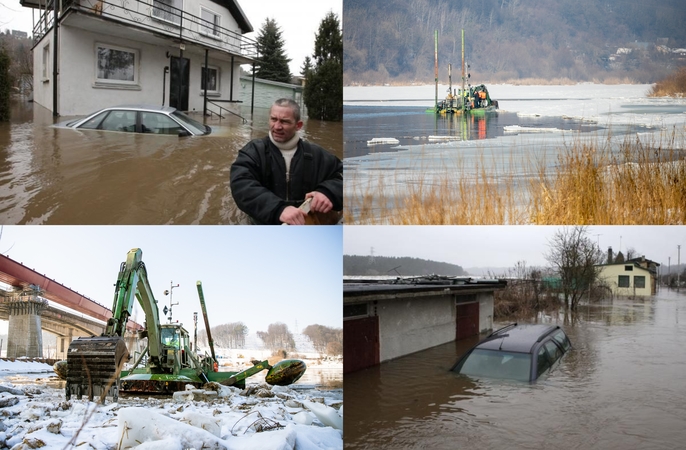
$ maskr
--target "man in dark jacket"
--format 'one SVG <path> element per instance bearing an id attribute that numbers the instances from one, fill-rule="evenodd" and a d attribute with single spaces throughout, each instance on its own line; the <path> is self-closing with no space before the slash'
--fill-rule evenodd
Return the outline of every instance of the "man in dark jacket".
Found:
<path id="1" fill-rule="evenodd" d="M 270 129 L 268 137 L 253 140 L 241 149 L 236 160 L 232 165 L 230 175 L 232 195 L 238 207 L 252 218 L 254 222 L 262 224 L 278 224 L 285 223 L 293 225 L 304 224 L 307 213 L 297 207 L 311 197 L 310 211 L 327 214 L 331 210 L 342 211 L 342 193 L 342 161 L 319 146 L 302 140 L 297 134 L 303 124 L 300 118 L 300 107 L 294 100 L 282 98 L 273 103 L 270 112 Z"/>

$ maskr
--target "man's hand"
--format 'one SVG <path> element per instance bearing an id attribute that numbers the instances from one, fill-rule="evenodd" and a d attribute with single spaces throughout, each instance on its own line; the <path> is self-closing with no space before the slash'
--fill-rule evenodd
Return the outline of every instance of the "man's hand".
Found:
<path id="1" fill-rule="evenodd" d="M 311 211 L 323 213 L 328 213 L 333 207 L 332 203 L 322 192 L 314 191 L 306 194 L 305 199 L 312 198 L 310 206 Z"/>
<path id="2" fill-rule="evenodd" d="M 279 218 L 280 222 L 292 225 L 305 225 L 305 218 L 308 214 L 298 208 L 291 206 L 287 206 L 282 212 Z"/>

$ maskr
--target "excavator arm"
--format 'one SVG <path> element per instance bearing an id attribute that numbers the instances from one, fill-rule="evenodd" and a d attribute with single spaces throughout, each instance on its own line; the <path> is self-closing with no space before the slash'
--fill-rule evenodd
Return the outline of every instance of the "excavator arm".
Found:
<path id="1" fill-rule="evenodd" d="M 66 396 L 69 400 L 73 393 L 78 398 L 86 394 L 91 401 L 94 396 L 110 396 L 117 401 L 120 384 L 119 376 L 124 364 L 130 357 L 123 338 L 125 333 L 127 321 L 131 315 L 135 299 L 139 302 L 145 313 L 150 365 L 158 365 L 161 349 L 159 313 L 148 279 L 145 266 L 142 260 L 142 250 L 135 248 L 128 252 L 126 261 L 121 264 L 116 285 L 112 310 L 113 316 L 108 320 L 104 334 L 98 337 L 81 337 L 71 342 L 68 350 Z"/>
<path id="2" fill-rule="evenodd" d="M 121 265 L 116 285 L 112 309 L 113 315 L 108 321 L 104 335 L 110 337 L 119 336 L 123 337 L 125 332 L 128 319 L 131 316 L 135 298 L 144 310 L 146 321 L 146 329 L 148 340 L 148 350 L 151 358 L 156 359 L 160 356 L 159 311 L 147 277 L 146 267 L 142 260 L 142 250 L 135 248 L 128 252 L 126 261 Z"/>

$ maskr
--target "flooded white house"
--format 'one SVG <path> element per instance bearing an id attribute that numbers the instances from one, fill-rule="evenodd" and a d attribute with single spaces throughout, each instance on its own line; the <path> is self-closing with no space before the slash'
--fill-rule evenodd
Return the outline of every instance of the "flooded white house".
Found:
<path id="1" fill-rule="evenodd" d="M 122 104 L 140 104 L 169 105 L 183 111 L 211 111 L 217 113 L 239 100 L 240 82 L 240 64 L 254 64 L 258 55 L 255 41 L 243 36 L 254 29 L 236 0 L 135 0 L 124 2 L 109 0 L 68 0 L 60 2 L 53 0 L 20 0 L 23 7 L 35 8 L 34 17 L 39 17 L 34 30 L 34 101 L 57 115 L 75 115 L 86 114 L 107 106 Z"/>

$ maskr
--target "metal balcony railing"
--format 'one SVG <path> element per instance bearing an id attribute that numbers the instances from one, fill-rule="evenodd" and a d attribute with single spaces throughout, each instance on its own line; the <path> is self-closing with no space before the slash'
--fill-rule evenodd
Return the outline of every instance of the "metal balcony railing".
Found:
<path id="1" fill-rule="evenodd" d="M 62 0 L 62 15 L 74 10 L 97 16 L 158 34 L 162 34 L 186 43 L 193 43 L 253 59 L 258 58 L 257 42 L 244 36 L 239 32 L 220 26 L 221 17 L 208 11 L 208 19 L 202 19 L 173 5 L 177 2 L 181 5 L 181 0 Z M 52 11 L 55 0 L 49 0 L 45 9 L 40 10 L 41 14 L 34 30 L 34 38 L 37 42 L 52 26 L 54 19 Z"/>

